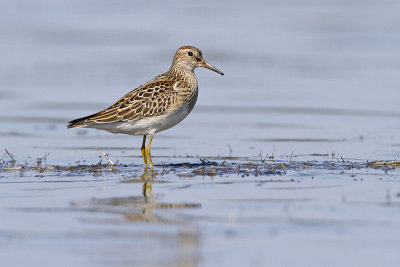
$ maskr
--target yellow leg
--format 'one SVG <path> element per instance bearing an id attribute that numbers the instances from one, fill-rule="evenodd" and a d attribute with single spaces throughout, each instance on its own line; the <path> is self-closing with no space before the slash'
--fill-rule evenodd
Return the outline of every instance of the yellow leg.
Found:
<path id="1" fill-rule="evenodd" d="M 149 138 L 148 144 L 147 145 L 145 149 L 145 153 L 147 157 L 147 161 L 148 161 L 150 167 L 153 167 L 153 163 L 152 162 L 150 150 L 151 146 L 151 143 L 154 136 L 154 134 L 151 134 Z"/>
<path id="2" fill-rule="evenodd" d="M 145 136 L 144 134 L 143 139 L 141 150 L 142 156 L 144 161 L 144 165 L 147 165 L 147 160 L 145 146 L 146 138 L 146 134 Z"/>

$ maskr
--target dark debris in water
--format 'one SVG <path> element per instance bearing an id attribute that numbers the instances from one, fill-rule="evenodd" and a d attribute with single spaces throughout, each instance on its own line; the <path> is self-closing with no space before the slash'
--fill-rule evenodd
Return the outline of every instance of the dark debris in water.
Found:
<path id="1" fill-rule="evenodd" d="M 243 177 L 252 176 L 285 175 L 289 170 L 293 172 L 300 172 L 306 170 L 323 170 L 342 171 L 347 170 L 372 168 L 387 171 L 400 168 L 400 161 L 375 161 L 371 162 L 365 161 L 345 161 L 344 159 L 331 161 L 267 161 L 250 161 L 245 163 L 221 161 L 212 161 L 201 159 L 200 162 L 194 163 L 173 163 L 159 164 L 154 166 L 154 172 L 158 175 L 165 175 L 171 173 L 179 177 L 188 178 L 198 176 L 213 176 L 238 175 Z M 78 164 L 69 166 L 51 165 L 44 165 L 40 160 L 35 164 L 18 164 L 12 161 L 0 161 L 0 173 L 13 172 L 25 173 L 26 172 L 36 172 L 43 177 L 47 174 L 81 175 L 105 176 L 112 173 L 116 173 L 140 176 L 139 175 L 143 174 L 143 166 L 131 164 L 92 164 L 94 165 Z M 151 178 L 155 177 L 154 174 Z"/>

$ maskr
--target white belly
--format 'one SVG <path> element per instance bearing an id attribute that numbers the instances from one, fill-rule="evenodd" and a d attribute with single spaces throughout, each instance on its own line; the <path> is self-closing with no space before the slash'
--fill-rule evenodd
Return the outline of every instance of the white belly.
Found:
<path id="1" fill-rule="evenodd" d="M 163 131 L 168 129 L 174 126 L 183 120 L 189 113 L 186 107 L 182 106 L 177 110 L 169 114 L 166 114 L 154 117 L 147 117 L 140 119 L 132 121 L 127 121 L 110 123 L 94 124 L 87 127 L 108 131 L 112 133 L 120 133 L 132 135 L 148 135 Z"/>

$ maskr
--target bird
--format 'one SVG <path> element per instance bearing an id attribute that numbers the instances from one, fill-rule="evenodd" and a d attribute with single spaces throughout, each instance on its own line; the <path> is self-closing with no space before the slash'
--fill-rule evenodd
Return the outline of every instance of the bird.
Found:
<path id="1" fill-rule="evenodd" d="M 194 107 L 198 97 L 198 83 L 194 71 L 198 67 L 202 67 L 207 68 L 221 75 L 225 74 L 206 61 L 203 57 L 201 50 L 193 46 L 182 46 L 176 52 L 169 70 L 127 93 L 112 105 L 105 109 L 91 115 L 73 120 L 68 123 L 67 128 L 78 128 L 82 127 L 103 130 L 116 134 L 118 133 L 137 136 L 143 136 L 141 151 L 145 167 L 153 167 L 150 150 L 152 141 L 155 134 L 168 129 L 176 125 L 188 116 Z M 148 142 L 146 147 L 146 137 L 149 136 Z"/>

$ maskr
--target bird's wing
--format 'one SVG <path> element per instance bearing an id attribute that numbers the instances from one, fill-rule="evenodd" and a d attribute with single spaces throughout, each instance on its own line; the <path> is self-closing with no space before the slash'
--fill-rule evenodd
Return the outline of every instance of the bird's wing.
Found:
<path id="1" fill-rule="evenodd" d="M 68 128 L 74 128 L 87 126 L 93 123 L 109 123 L 125 121 L 130 121 L 146 117 L 161 115 L 165 113 L 169 107 L 175 103 L 177 98 L 177 94 L 174 88 L 176 81 L 159 79 L 154 79 L 149 82 L 133 90 L 122 97 L 114 104 L 108 108 L 92 115 L 74 120 L 69 123 Z"/>

